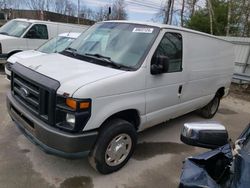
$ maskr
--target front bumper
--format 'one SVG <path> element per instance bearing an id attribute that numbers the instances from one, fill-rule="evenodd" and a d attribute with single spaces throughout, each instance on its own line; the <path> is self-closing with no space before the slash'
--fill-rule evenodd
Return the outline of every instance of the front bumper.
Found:
<path id="1" fill-rule="evenodd" d="M 68 158 L 73 158 L 80 157 L 86 155 L 89 151 L 94 145 L 98 135 L 98 132 L 96 131 L 75 134 L 69 133 L 64 132 L 48 125 L 39 119 L 35 117 L 14 99 L 11 93 L 12 92 L 8 92 L 7 97 L 7 105 L 8 111 L 11 117 L 17 126 L 28 139 L 40 147 L 40 148 L 47 153 L 56 155 Z"/>

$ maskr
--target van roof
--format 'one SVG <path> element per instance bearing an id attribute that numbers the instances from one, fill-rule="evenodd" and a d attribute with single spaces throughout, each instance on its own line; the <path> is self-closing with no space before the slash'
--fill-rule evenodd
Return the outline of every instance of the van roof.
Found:
<path id="1" fill-rule="evenodd" d="M 31 23 L 45 23 L 43 24 L 48 23 L 52 23 L 54 24 L 67 25 L 65 24 L 79 27 L 90 27 L 87 25 L 82 25 L 67 23 L 62 23 L 58 22 L 46 21 L 40 20 L 28 19 L 22 18 L 18 18 L 16 19 L 12 19 L 14 20 L 23 21 Z"/>
<path id="2" fill-rule="evenodd" d="M 210 37 L 221 40 L 227 42 L 229 41 L 227 41 L 222 38 L 220 38 L 216 36 L 201 32 L 194 30 L 181 27 L 169 25 L 168 24 L 164 24 L 151 22 L 133 21 L 128 21 L 120 20 L 122 21 L 115 20 L 111 20 L 109 21 L 105 21 L 103 22 L 108 22 L 125 23 L 129 23 L 134 24 L 145 25 L 155 27 L 157 27 L 161 29 L 171 29 L 176 30 L 189 32 L 205 36 Z"/>

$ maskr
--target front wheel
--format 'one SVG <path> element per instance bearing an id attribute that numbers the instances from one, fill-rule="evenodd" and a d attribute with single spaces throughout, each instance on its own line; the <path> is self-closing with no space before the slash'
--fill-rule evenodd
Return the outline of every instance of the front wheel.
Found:
<path id="1" fill-rule="evenodd" d="M 214 98 L 213 98 L 211 102 L 201 109 L 199 111 L 200 115 L 205 118 L 208 119 L 213 118 L 216 113 L 218 110 L 220 104 L 220 100 L 221 98 L 217 93 Z"/>
<path id="2" fill-rule="evenodd" d="M 89 161 L 92 167 L 96 169 L 99 172 L 103 174 L 108 174 L 116 171 L 123 167 L 127 162 L 130 158 L 133 153 L 137 140 L 137 134 L 135 129 L 133 125 L 125 120 L 119 119 L 111 120 L 104 125 L 100 133 L 100 135 L 93 149 L 89 155 Z"/>

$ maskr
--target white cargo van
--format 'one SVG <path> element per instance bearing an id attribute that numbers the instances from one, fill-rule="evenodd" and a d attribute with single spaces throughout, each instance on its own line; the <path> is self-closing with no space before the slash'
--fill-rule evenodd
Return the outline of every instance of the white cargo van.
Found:
<path id="1" fill-rule="evenodd" d="M 0 28 L 0 63 L 6 63 L 7 58 L 16 53 L 25 50 L 35 49 L 42 45 L 43 43 L 59 34 L 69 32 L 82 32 L 88 28 L 88 26 L 68 24 L 53 22 L 36 20 L 24 19 L 15 19 L 8 22 Z"/>
<path id="2" fill-rule="evenodd" d="M 227 95 L 233 73 L 234 57 L 232 44 L 210 35 L 182 28 L 162 24 L 121 21 L 110 21 L 96 24 L 85 32 L 76 40 L 70 46 L 67 50 L 59 54 L 52 54 L 23 60 L 13 65 L 11 81 L 11 90 L 7 97 L 7 104 L 10 115 L 22 132 L 47 152 L 67 157 L 80 156 L 87 152 L 92 166 L 101 173 L 107 174 L 119 170 L 130 158 L 135 148 L 137 140 L 137 132 L 195 110 L 199 110 L 201 115 L 206 118 L 212 118 L 217 111 L 221 98 Z"/>

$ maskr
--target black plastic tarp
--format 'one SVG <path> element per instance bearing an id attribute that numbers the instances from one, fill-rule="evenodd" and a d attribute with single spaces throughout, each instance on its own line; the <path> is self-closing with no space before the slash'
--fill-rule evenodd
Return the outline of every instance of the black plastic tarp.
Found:
<path id="1" fill-rule="evenodd" d="M 180 182 L 180 187 L 210 187 L 214 188 L 221 187 L 221 183 L 224 177 L 225 176 L 229 175 L 229 166 L 232 161 L 233 158 L 231 150 L 231 146 L 228 144 L 226 145 L 221 147 L 217 149 L 198 155 L 194 157 L 190 157 L 185 160 L 182 171 Z"/>

